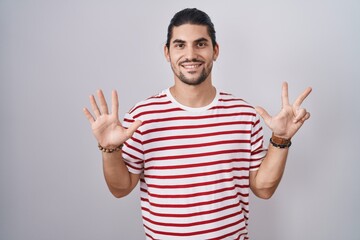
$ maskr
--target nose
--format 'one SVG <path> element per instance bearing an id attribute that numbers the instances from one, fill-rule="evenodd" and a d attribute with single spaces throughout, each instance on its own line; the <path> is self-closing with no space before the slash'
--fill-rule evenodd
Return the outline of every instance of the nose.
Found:
<path id="1" fill-rule="evenodd" d="M 191 60 L 196 59 L 197 57 L 197 53 L 196 49 L 192 46 L 189 46 L 186 50 L 186 59 Z"/>

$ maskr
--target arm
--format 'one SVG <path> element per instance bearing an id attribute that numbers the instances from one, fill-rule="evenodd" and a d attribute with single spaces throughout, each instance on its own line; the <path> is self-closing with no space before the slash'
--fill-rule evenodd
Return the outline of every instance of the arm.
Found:
<path id="1" fill-rule="evenodd" d="M 130 173 L 122 158 L 122 154 L 121 151 L 110 153 L 102 153 L 103 163 L 103 169 L 106 182 L 108 187 L 110 191 L 115 197 L 119 198 L 123 197 L 127 195 L 134 189 L 137 184 L 139 180 L 140 175 L 136 174 Z"/>
<path id="2" fill-rule="evenodd" d="M 288 86 L 285 82 L 282 87 L 282 109 L 278 115 L 271 117 L 264 108 L 258 107 L 256 109 L 260 116 L 264 119 L 265 123 L 272 131 L 275 136 L 284 139 L 291 139 L 304 123 L 310 117 L 310 113 L 303 108 L 300 108 L 301 104 L 310 93 L 312 89 L 308 88 L 297 98 L 293 105 L 289 105 L 288 94 Z M 250 187 L 255 195 L 261 198 L 267 199 L 272 196 L 280 182 L 284 171 L 289 149 L 287 148 L 279 148 L 275 147 L 271 144 L 269 144 L 268 152 L 258 170 L 256 171 L 250 172 Z"/>
<path id="3" fill-rule="evenodd" d="M 93 95 L 90 96 L 90 101 L 95 118 L 86 107 L 83 112 L 90 122 L 93 133 L 99 144 L 104 148 L 109 149 L 113 149 L 123 144 L 126 140 L 130 138 L 136 130 L 141 125 L 141 121 L 136 121 L 127 129 L 123 128 L 118 117 L 118 98 L 116 90 L 112 92 L 112 112 L 109 113 L 107 104 L 104 96 L 101 90 L 97 92 L 99 100 L 100 109 Z M 122 157 L 121 149 L 118 151 L 114 151 L 110 153 L 106 152 L 102 152 L 103 164 L 103 169 L 106 182 L 112 194 L 116 197 L 123 197 L 130 193 L 139 181 L 139 175 L 130 173 Z"/>
<path id="4" fill-rule="evenodd" d="M 268 151 L 266 156 L 257 171 L 250 171 L 250 187 L 253 193 L 259 198 L 268 199 L 272 196 L 276 189 L 279 184 L 285 169 L 286 161 L 288 153 L 288 149 L 280 149 L 276 148 L 271 145 L 269 145 Z"/>

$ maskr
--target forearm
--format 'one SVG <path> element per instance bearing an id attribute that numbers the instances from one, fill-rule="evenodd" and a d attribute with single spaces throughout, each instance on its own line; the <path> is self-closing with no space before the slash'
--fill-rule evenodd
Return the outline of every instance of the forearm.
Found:
<path id="1" fill-rule="evenodd" d="M 285 169 L 286 161 L 288 154 L 288 148 L 282 148 L 284 149 L 274 147 L 270 143 L 267 154 L 264 159 L 258 170 L 254 175 L 251 180 L 251 188 L 255 195 L 261 198 L 265 198 L 266 199 L 271 197 L 275 191 L 280 182 L 283 175 Z"/>
<path id="2" fill-rule="evenodd" d="M 255 109 L 264 120 L 266 124 L 271 130 L 273 133 L 267 155 L 266 156 L 258 170 L 250 173 L 250 186 L 253 192 L 258 196 L 262 198 L 268 198 L 272 196 L 281 180 L 284 171 L 289 148 L 291 144 L 291 139 L 310 116 L 310 114 L 305 108 L 301 108 L 301 104 L 310 93 L 313 90 L 309 87 L 298 97 L 292 105 L 290 104 L 288 94 L 288 85 L 285 81 L 282 86 L 282 107 L 280 112 L 276 116 L 271 116 L 266 110 L 261 107 L 256 107 Z"/>
<path id="3" fill-rule="evenodd" d="M 132 190 L 131 186 L 132 186 L 131 176 L 125 163 L 122 157 L 122 153 L 121 150 L 116 152 L 108 153 L 102 152 L 103 165 L 103 169 L 106 182 L 112 194 L 116 197 L 121 197 L 126 195 Z"/>

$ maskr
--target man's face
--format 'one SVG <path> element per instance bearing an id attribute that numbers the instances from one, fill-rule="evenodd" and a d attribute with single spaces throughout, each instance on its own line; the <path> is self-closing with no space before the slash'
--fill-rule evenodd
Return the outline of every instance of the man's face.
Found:
<path id="1" fill-rule="evenodd" d="M 198 85 L 200 84 L 209 78 L 212 69 L 213 61 L 218 57 L 218 45 L 213 46 L 206 26 L 189 24 L 185 24 L 174 28 L 170 41 L 169 50 L 165 45 L 165 55 L 167 59 L 171 64 L 171 67 L 175 75 L 175 79 L 189 85 Z"/>

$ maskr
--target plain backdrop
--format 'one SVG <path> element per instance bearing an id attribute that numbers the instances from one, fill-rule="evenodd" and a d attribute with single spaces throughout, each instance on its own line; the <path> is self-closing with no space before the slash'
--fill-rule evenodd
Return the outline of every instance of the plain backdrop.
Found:
<path id="1" fill-rule="evenodd" d="M 275 195 L 269 200 L 260 200 L 251 195 L 250 234 L 252 240 L 298 240 L 302 239 L 331 240 L 339 239 L 360 240 L 359 216 L 360 212 L 359 142 L 360 60 L 360 2 L 356 0 L 328 0 L 296 1 L 288 0 L 220 1 L 110 0 L 0 0 L 0 239 L 8 240 L 79 240 L 116 239 L 137 240 L 144 239 L 141 218 L 138 188 L 124 199 L 116 199 L 108 191 L 103 177 L 101 156 L 87 120 L 81 109 L 90 105 L 87 97 L 101 87 L 108 98 L 112 89 L 119 91 L 121 118 L 135 103 L 157 93 L 173 84 L 172 72 L 163 55 L 168 23 L 176 12 L 187 7 L 196 7 L 208 13 L 214 22 L 220 47 L 220 55 L 214 66 L 213 73 L 214 83 L 218 89 L 228 91 L 254 105 L 262 106 L 275 115 L 281 107 L 281 82 L 289 82 L 289 94 L 292 102 L 307 86 L 313 86 L 313 91 L 303 105 L 311 113 L 311 117 L 294 138 L 283 179 Z M 271 133 L 266 128 L 265 132 L 267 140 Z"/>

